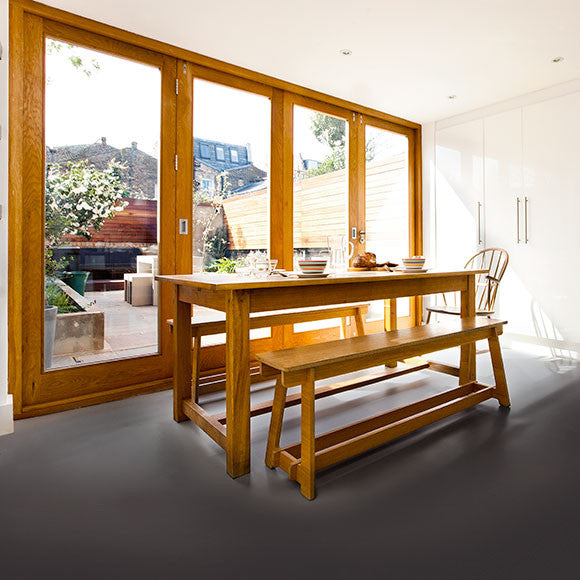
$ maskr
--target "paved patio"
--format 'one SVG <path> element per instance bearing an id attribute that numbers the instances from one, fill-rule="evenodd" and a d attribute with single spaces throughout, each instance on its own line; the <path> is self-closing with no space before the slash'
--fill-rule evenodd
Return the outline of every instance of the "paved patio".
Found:
<path id="1" fill-rule="evenodd" d="M 157 352 L 158 310 L 157 306 L 132 306 L 124 301 L 124 292 L 121 290 L 101 292 L 86 292 L 85 296 L 90 300 L 94 300 L 97 308 L 105 312 L 105 343 L 104 350 L 53 356 L 52 369 L 62 368 L 84 364 L 91 364 L 124 358 L 150 355 Z M 203 337 L 202 342 L 203 346 L 215 345 L 225 342 L 225 334 Z M 270 336 L 270 329 L 251 330 L 251 338 L 261 338 Z M 194 307 L 194 316 L 206 317 L 210 310 L 205 308 Z"/>
<path id="2" fill-rule="evenodd" d="M 157 306 L 144 306 L 134 307 L 124 301 L 124 292 L 120 290 L 103 292 L 86 292 L 86 297 L 90 300 L 94 300 L 97 308 L 105 312 L 105 346 L 103 350 L 95 352 L 77 353 L 70 355 L 53 356 L 52 368 L 60 368 L 82 364 L 88 364 L 129 357 L 148 355 L 157 352 L 157 336 L 158 330 L 157 317 Z"/>

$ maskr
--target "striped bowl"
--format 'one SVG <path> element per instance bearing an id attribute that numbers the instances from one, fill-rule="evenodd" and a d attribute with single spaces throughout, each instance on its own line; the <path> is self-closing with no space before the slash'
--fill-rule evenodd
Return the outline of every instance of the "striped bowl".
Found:
<path id="1" fill-rule="evenodd" d="M 403 258 L 402 261 L 406 269 L 410 270 L 413 269 L 424 269 L 425 259 L 424 257 L 414 257 L 412 258 Z"/>
<path id="2" fill-rule="evenodd" d="M 325 269 L 327 264 L 327 260 L 298 260 L 298 264 L 301 271 L 306 274 L 322 274 Z"/>

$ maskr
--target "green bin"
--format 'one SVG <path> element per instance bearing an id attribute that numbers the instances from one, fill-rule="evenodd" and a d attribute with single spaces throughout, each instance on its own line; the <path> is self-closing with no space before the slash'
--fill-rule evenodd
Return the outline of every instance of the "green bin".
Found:
<path id="1" fill-rule="evenodd" d="M 81 295 L 84 296 L 86 285 L 87 280 L 91 272 L 85 271 L 67 271 L 62 273 L 59 277 L 68 285 Z"/>

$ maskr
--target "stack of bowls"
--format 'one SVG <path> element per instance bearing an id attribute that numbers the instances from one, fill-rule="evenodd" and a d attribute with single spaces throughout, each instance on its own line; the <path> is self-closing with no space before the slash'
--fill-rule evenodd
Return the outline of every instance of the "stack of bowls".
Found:
<path id="1" fill-rule="evenodd" d="M 420 270 L 424 269 L 425 259 L 423 256 L 414 256 L 411 258 L 403 258 L 402 261 L 406 270 L 412 271 L 415 270 Z"/>
<path id="2" fill-rule="evenodd" d="M 323 274 L 327 264 L 327 260 L 323 259 L 313 259 L 309 260 L 298 260 L 298 264 L 301 271 L 304 274 L 318 275 Z"/>

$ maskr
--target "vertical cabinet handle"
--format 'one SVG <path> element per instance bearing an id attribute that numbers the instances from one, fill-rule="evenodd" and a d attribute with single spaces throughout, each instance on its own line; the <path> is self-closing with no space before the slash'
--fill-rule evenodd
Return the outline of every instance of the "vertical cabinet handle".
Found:
<path id="1" fill-rule="evenodd" d="M 528 197 L 524 197 L 524 240 L 525 244 L 528 244 Z"/>
<path id="2" fill-rule="evenodd" d="M 482 236 L 481 219 L 481 215 L 482 203 L 478 201 L 477 204 L 477 233 L 478 245 L 482 245 Z"/>
<path id="3" fill-rule="evenodd" d="M 518 196 L 516 199 L 516 226 L 517 240 L 517 244 L 521 243 L 520 242 L 520 199 Z"/>

